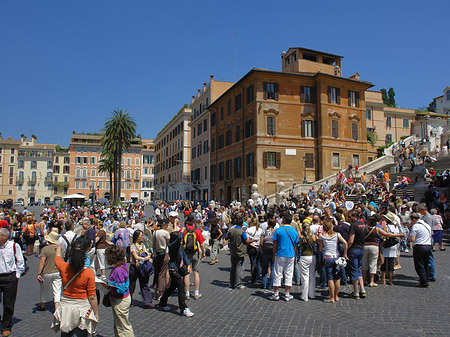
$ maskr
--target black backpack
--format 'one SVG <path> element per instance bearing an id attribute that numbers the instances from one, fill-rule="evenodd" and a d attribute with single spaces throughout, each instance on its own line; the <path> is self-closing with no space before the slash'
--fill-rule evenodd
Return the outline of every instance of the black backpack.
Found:
<path id="1" fill-rule="evenodd" d="M 71 245 L 75 240 L 77 237 L 77 233 L 72 240 L 71 242 L 64 236 L 66 235 L 62 235 L 62 238 L 66 241 L 67 245 L 67 249 L 66 249 L 64 257 L 64 261 L 66 262 L 70 259 L 71 251 Z"/>
<path id="2" fill-rule="evenodd" d="M 273 251 L 274 243 L 273 236 L 273 232 L 271 235 L 267 235 L 264 237 L 263 244 L 263 252 L 268 252 L 266 253 Z"/>

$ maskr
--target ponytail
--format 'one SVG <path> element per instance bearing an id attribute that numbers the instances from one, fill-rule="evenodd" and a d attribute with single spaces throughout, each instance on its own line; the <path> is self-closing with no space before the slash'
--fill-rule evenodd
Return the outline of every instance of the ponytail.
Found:
<path id="1" fill-rule="evenodd" d="M 86 254 L 90 247 L 90 239 L 86 237 L 82 236 L 75 239 L 71 246 L 70 263 L 71 268 L 76 272 L 80 271 L 84 266 L 85 264 Z"/>

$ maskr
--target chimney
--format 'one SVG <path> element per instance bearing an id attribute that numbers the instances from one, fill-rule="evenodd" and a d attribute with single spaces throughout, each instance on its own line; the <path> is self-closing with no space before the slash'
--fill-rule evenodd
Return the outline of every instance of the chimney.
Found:
<path id="1" fill-rule="evenodd" d="M 198 89 L 197 98 L 199 98 L 200 97 L 201 89 Z"/>
<path id="2" fill-rule="evenodd" d="M 195 95 L 192 95 L 192 99 L 191 103 L 193 104 L 195 101 Z"/>
<path id="3" fill-rule="evenodd" d="M 204 82 L 203 85 L 203 93 L 206 92 L 207 86 L 207 82 Z"/>

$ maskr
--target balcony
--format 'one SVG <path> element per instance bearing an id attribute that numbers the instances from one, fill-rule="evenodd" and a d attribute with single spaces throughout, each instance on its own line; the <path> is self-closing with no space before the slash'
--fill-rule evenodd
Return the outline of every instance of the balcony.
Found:
<path id="1" fill-rule="evenodd" d="M 19 184 L 23 184 L 24 182 L 24 178 L 19 176 L 19 177 L 16 178 L 16 183 Z"/>
<path id="2" fill-rule="evenodd" d="M 30 196 L 34 196 L 36 193 L 36 189 L 28 189 L 28 195 Z"/>
<path id="3" fill-rule="evenodd" d="M 29 177 L 28 182 L 31 183 L 36 183 L 37 182 L 37 178 L 35 177 Z"/>
<path id="4" fill-rule="evenodd" d="M 59 187 L 67 187 L 69 186 L 69 182 L 68 181 L 66 182 L 53 182 L 53 185 Z"/>
<path id="5" fill-rule="evenodd" d="M 53 184 L 53 182 L 52 177 L 45 177 L 44 182 L 46 184 Z"/>

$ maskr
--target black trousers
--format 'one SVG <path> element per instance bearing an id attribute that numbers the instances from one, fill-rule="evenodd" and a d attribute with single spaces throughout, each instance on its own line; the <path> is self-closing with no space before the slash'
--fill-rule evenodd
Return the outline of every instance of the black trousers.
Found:
<path id="1" fill-rule="evenodd" d="M 149 276 L 145 277 L 142 276 L 139 272 L 139 271 L 134 264 L 130 264 L 129 271 L 129 289 L 130 295 L 132 298 L 136 287 L 137 280 L 139 280 L 139 283 L 142 296 L 144 299 L 144 289 L 148 284 L 149 280 Z M 144 303 L 144 305 L 147 305 L 151 303 L 151 299 L 149 303 Z"/>
<path id="2" fill-rule="evenodd" d="M 428 265 L 431 253 L 432 253 L 432 249 L 431 245 L 413 245 L 413 256 L 415 269 L 419 277 L 420 284 L 423 286 L 428 286 L 429 274 L 429 270 Z"/>
<path id="3" fill-rule="evenodd" d="M 16 274 L 17 273 L 13 272 L 8 274 L 0 274 L 0 293 L 2 294 L 3 306 L 2 331 L 11 331 L 12 324 L 12 320 L 14 313 L 14 309 L 16 298 L 17 293 L 18 279 L 16 278 Z"/>
<path id="4" fill-rule="evenodd" d="M 185 291 L 184 281 L 182 276 L 180 275 L 178 271 L 170 270 L 169 269 L 169 273 L 171 281 L 169 288 L 165 290 L 163 295 L 160 300 L 159 305 L 161 307 L 167 306 L 167 302 L 170 296 L 176 288 L 178 290 L 178 297 L 179 307 L 182 312 L 187 307 L 185 299 L 186 298 Z"/>

